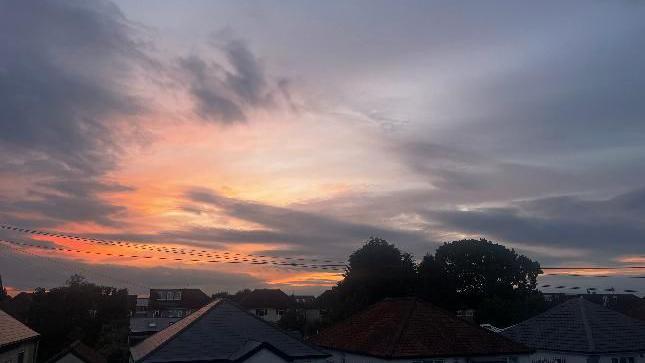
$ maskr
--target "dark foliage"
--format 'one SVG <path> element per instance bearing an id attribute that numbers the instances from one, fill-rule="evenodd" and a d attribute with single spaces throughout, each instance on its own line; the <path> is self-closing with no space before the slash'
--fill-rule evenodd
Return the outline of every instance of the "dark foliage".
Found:
<path id="1" fill-rule="evenodd" d="M 501 245 L 483 239 L 455 241 L 441 245 L 434 255 L 427 254 L 417 267 L 411 255 L 403 252 L 383 239 L 371 238 L 366 244 L 351 255 L 345 278 L 334 287 L 320 296 L 317 301 L 325 313 L 325 324 L 332 323 L 387 297 L 417 296 L 452 311 L 463 309 L 475 309 L 477 321 L 503 326 L 517 322 L 545 309 L 543 297 L 536 287 L 538 274 L 542 273 L 539 263 Z"/>
<path id="2" fill-rule="evenodd" d="M 398 248 L 382 239 L 372 237 L 359 249 L 349 257 L 349 264 L 344 279 L 333 288 L 325 303 L 328 308 L 328 316 L 333 322 L 346 317 L 386 297 L 395 297 L 408 296 L 415 291 L 417 276 L 416 266 L 410 254 L 401 252 Z"/>
<path id="3" fill-rule="evenodd" d="M 446 243 L 439 247 L 434 255 L 426 255 L 419 266 L 419 295 L 424 298 L 438 305 L 454 309 L 476 308 L 478 321 L 506 325 L 531 315 L 543 307 L 543 301 L 536 287 L 537 277 L 542 272 L 539 263 L 501 245 L 483 239 L 477 240 L 470 239 Z"/>
<path id="4" fill-rule="evenodd" d="M 74 275 L 67 282 L 66 286 L 54 288 L 48 291 L 41 288 L 36 289 L 27 317 L 28 325 L 42 335 L 39 347 L 39 360 L 44 361 L 77 339 L 92 347 L 111 361 L 120 362 L 127 360 L 127 338 L 129 323 L 127 300 L 127 290 L 95 285 L 86 281 L 82 276 Z"/>

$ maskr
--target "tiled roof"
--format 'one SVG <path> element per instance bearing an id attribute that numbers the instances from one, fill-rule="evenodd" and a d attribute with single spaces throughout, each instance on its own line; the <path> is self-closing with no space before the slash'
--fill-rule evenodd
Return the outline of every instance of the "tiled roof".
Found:
<path id="1" fill-rule="evenodd" d="M 536 349 L 567 352 L 592 353 L 605 353 L 645 351 L 645 322 L 629 317 L 597 304 L 591 302 L 584 298 L 580 297 L 565 301 L 541 314 L 504 330 L 501 334 Z"/>
<path id="2" fill-rule="evenodd" d="M 1 310 L 0 311 L 0 348 L 39 337 L 39 334 Z"/>
<path id="3" fill-rule="evenodd" d="M 285 309 L 290 307 L 294 304 L 294 300 L 289 296 L 279 289 L 255 289 L 241 300 L 240 304 L 246 308 L 274 308 Z"/>
<path id="4" fill-rule="evenodd" d="M 329 355 L 303 342 L 272 325 L 248 313 L 232 302 L 225 300 L 216 300 L 194 313 L 163 330 L 153 335 L 131 349 L 131 354 L 134 361 L 147 363 L 160 362 L 219 361 L 233 361 L 260 348 L 266 348 L 289 359 L 322 358 Z"/>
<path id="5" fill-rule="evenodd" d="M 386 299 L 353 316 L 348 319 L 322 331 L 319 335 L 312 338 L 312 342 L 322 347 L 365 355 L 391 359 L 493 355 L 521 354 L 530 352 L 529 348 L 461 319 L 449 312 L 417 299 L 411 298 L 400 298 L 398 299 Z"/>

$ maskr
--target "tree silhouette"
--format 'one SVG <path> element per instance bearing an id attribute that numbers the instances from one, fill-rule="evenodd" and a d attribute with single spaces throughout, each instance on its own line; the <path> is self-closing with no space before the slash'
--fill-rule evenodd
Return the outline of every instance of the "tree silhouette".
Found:
<path id="1" fill-rule="evenodd" d="M 537 276 L 542 273 L 539 263 L 517 253 L 513 250 L 484 239 L 477 240 L 467 239 L 444 244 L 438 248 L 434 255 L 427 254 L 419 266 L 419 295 L 424 298 L 439 305 L 453 309 L 468 308 L 476 308 L 480 321 L 506 324 L 515 321 L 539 307 L 541 299 L 537 290 Z"/>
<path id="2" fill-rule="evenodd" d="M 383 239 L 372 236 L 362 247 L 351 254 L 349 258 L 349 264 L 344 278 L 337 286 L 332 289 L 332 293 L 326 297 L 326 302 L 330 308 L 329 316 L 331 320 L 337 320 L 343 318 L 384 298 L 406 296 L 414 294 L 417 277 L 416 266 L 411 255 L 400 251 L 397 247 Z"/>

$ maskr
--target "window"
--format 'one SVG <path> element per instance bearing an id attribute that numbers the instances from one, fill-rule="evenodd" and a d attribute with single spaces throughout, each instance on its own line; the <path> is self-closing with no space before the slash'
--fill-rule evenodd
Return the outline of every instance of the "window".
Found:
<path id="1" fill-rule="evenodd" d="M 277 309 L 277 315 L 281 316 L 285 314 L 285 309 Z"/>
<path id="2" fill-rule="evenodd" d="M 255 309 L 255 315 L 261 317 L 266 316 L 267 314 L 267 309 Z"/>

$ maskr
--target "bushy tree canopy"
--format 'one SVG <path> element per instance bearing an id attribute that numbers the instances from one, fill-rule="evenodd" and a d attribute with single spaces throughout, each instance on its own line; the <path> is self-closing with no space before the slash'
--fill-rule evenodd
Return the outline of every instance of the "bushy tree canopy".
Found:
<path id="1" fill-rule="evenodd" d="M 362 247 L 351 254 L 345 277 L 333 290 L 330 298 L 332 306 L 331 314 L 334 319 L 339 319 L 378 301 L 386 297 L 393 297 L 408 296 L 414 292 L 416 283 L 416 265 L 411 255 L 400 251 L 397 247 L 383 239 L 371 237 Z"/>
<path id="2" fill-rule="evenodd" d="M 28 312 L 27 321 L 29 326 L 40 333 L 42 337 L 39 349 L 39 359 L 45 360 L 64 348 L 75 340 L 80 340 L 97 350 L 111 360 L 121 361 L 127 357 L 127 338 L 129 322 L 129 317 L 127 303 L 127 290 L 98 285 L 88 282 L 81 275 L 74 275 L 67 281 L 66 286 L 54 288 L 48 291 L 41 288 L 35 290 L 32 303 Z"/>
<path id="3" fill-rule="evenodd" d="M 456 308 L 477 308 L 481 318 L 499 323 L 505 323 L 503 317 L 514 318 L 513 311 L 518 315 L 523 315 L 521 309 L 515 306 L 528 303 L 536 293 L 537 276 L 542 273 L 539 263 L 517 253 L 513 250 L 484 239 L 477 240 L 467 239 L 444 244 L 437 249 L 434 255 L 427 254 L 419 265 L 419 295 L 440 305 Z M 496 306 L 505 306 L 506 314 L 495 314 Z"/>
<path id="4" fill-rule="evenodd" d="M 426 255 L 418 266 L 410 254 L 401 251 L 395 246 L 380 238 L 372 238 L 350 256 L 345 278 L 330 291 L 320 296 L 319 303 L 330 310 L 329 319 L 334 322 L 385 298 L 415 295 L 451 310 L 471 308 L 476 309 L 478 320 L 506 326 L 531 315 L 543 308 L 543 299 L 536 287 L 537 276 L 542 273 L 539 263 L 501 245 L 483 239 L 477 240 L 470 239 L 445 243 L 438 248 L 435 253 Z"/>

